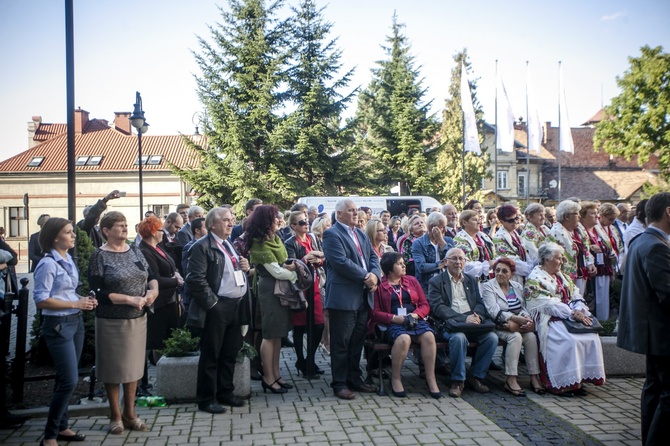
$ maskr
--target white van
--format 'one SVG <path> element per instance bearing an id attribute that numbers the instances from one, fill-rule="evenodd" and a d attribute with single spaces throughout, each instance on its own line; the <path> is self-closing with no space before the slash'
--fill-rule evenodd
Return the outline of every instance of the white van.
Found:
<path id="1" fill-rule="evenodd" d="M 425 211 L 434 207 L 440 208 L 441 204 L 433 198 L 428 196 L 356 196 L 342 197 L 338 196 L 320 197 L 313 196 L 311 197 L 301 197 L 297 202 L 306 204 L 308 206 L 316 206 L 320 213 L 325 212 L 330 215 L 335 209 L 336 202 L 346 198 L 353 200 L 357 207 L 368 207 L 372 209 L 373 214 L 378 214 L 383 210 L 388 210 L 392 216 L 407 213 L 410 209 L 415 208 L 421 211 Z"/>

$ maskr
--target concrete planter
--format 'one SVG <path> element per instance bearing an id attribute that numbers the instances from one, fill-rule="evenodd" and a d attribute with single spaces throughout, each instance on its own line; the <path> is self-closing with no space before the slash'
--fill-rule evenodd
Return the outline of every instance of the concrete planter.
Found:
<path id="1" fill-rule="evenodd" d="M 197 375 L 199 356 L 177 357 L 162 357 L 158 362 L 156 368 L 156 375 L 155 394 L 165 397 L 169 403 L 191 402 L 195 402 L 196 396 Z M 250 365 L 250 360 L 247 357 L 243 363 L 236 363 L 233 381 L 235 388 L 234 395 L 243 398 L 250 398 L 251 394 Z"/>
<path id="2" fill-rule="evenodd" d="M 602 344 L 606 376 L 644 376 L 646 369 L 646 359 L 644 355 L 631 352 L 617 347 L 616 343 L 617 339 L 616 336 L 600 336 Z"/>
<path id="3" fill-rule="evenodd" d="M 250 359 L 245 356 L 243 363 L 236 363 L 233 379 L 233 383 L 235 388 L 234 395 L 240 398 L 247 399 L 251 397 L 251 388 L 250 365 Z"/>
<path id="4" fill-rule="evenodd" d="M 165 397 L 169 403 L 190 402 L 195 402 L 196 396 L 197 373 L 199 356 L 175 357 L 167 357 L 163 356 L 158 362 L 156 366 L 156 373 L 155 394 Z"/>

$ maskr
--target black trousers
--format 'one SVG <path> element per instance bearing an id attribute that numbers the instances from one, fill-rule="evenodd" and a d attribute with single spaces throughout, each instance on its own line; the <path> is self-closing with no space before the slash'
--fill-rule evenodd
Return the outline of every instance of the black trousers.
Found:
<path id="1" fill-rule="evenodd" d="M 646 380 L 642 391 L 641 404 L 642 444 L 646 446 L 666 444 L 670 437 L 670 356 L 657 356 L 647 355 L 646 360 Z"/>
<path id="2" fill-rule="evenodd" d="M 201 338 L 201 351 L 199 360 L 197 382 L 196 399 L 199 404 L 205 405 L 230 395 L 234 392 L 233 377 L 237 355 L 242 345 L 242 339 L 241 328 L 238 317 L 238 307 L 240 300 L 221 298 L 216 305 L 207 312 L 204 328 L 200 334 Z"/>
<path id="3" fill-rule="evenodd" d="M 350 387 L 357 387 L 363 384 L 360 361 L 367 330 L 368 308 L 365 302 L 358 311 L 353 311 L 329 309 L 330 329 L 330 336 L 332 381 L 331 386 L 335 392 Z"/>

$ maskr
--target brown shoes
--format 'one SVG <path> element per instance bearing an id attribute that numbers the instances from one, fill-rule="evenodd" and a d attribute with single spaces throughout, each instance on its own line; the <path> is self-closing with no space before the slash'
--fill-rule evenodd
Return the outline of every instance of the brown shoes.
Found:
<path id="1" fill-rule="evenodd" d="M 363 382 L 360 384 L 355 386 L 350 384 L 350 388 L 356 391 L 363 393 L 374 393 L 378 390 L 376 386 L 370 385 Z"/>
<path id="2" fill-rule="evenodd" d="M 460 398 L 462 395 L 463 390 L 464 386 L 464 382 L 462 381 L 453 381 L 449 391 L 449 395 L 452 397 L 456 398 Z"/>
<path id="3" fill-rule="evenodd" d="M 334 392 L 335 396 L 341 399 L 347 400 L 351 400 L 355 398 L 356 397 L 355 393 L 350 390 L 347 388 L 342 388 L 344 389 L 337 390 Z"/>
<path id="4" fill-rule="evenodd" d="M 485 385 L 477 378 L 473 376 L 469 376 L 466 381 L 469 386 L 470 387 L 474 390 L 479 393 L 486 393 L 490 392 L 490 389 Z"/>

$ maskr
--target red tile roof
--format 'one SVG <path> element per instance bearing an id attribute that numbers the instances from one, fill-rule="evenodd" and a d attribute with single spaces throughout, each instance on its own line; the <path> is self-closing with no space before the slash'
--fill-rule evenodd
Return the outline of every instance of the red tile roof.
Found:
<path id="1" fill-rule="evenodd" d="M 46 123 L 40 124 L 36 131 L 33 139 L 36 141 L 46 141 L 58 135 L 65 133 L 67 130 L 67 124 L 53 124 Z"/>
<path id="2" fill-rule="evenodd" d="M 103 156 L 101 163 L 96 166 L 75 166 L 76 171 L 96 171 L 101 172 L 137 170 L 138 140 L 137 135 L 127 135 L 109 126 L 106 120 L 91 119 L 82 134 L 75 134 L 75 157 L 84 156 Z M 41 134 L 45 135 L 50 132 L 57 134 L 41 144 L 4 161 L 0 162 L 0 173 L 49 172 L 65 172 L 67 168 L 67 136 L 65 124 L 40 124 L 36 135 L 44 129 Z M 157 136 L 144 134 L 142 138 L 142 155 L 163 155 L 163 161 L 157 165 L 144 164 L 144 169 L 151 171 L 170 171 L 167 161 L 180 168 L 195 167 L 199 165 L 197 154 L 187 146 L 182 135 Z M 27 167 L 32 158 L 40 156 L 45 158 L 39 167 Z M 188 139 L 200 138 L 188 135 Z"/>

